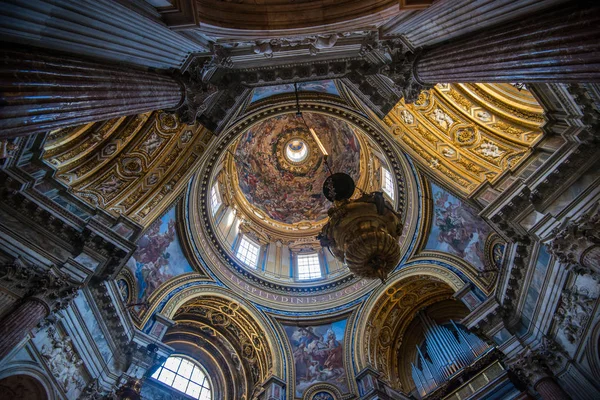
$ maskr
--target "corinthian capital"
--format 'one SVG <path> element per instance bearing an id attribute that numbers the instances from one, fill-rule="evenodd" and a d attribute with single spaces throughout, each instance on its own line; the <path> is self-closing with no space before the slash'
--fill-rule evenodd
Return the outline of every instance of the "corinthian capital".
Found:
<path id="1" fill-rule="evenodd" d="M 533 387 L 541 380 L 552 376 L 552 372 L 547 366 L 545 358 L 536 351 L 529 348 L 527 348 L 522 353 L 511 359 L 506 361 L 507 366 L 518 376 L 521 381 L 528 384 Z"/>
<path id="2" fill-rule="evenodd" d="M 189 66 L 184 74 L 175 77 L 180 83 L 183 89 L 183 97 L 182 101 L 177 109 L 173 110 L 182 122 L 188 124 L 194 124 L 199 116 L 207 109 L 210 98 L 218 92 L 217 86 L 209 82 L 210 73 L 216 68 L 214 59 L 207 57 L 205 58 L 196 58 Z"/>
<path id="3" fill-rule="evenodd" d="M 59 271 L 55 268 L 47 269 L 17 259 L 14 263 L 0 265 L 0 284 L 5 288 L 24 298 L 29 297 L 34 297 L 44 302 L 48 307 L 50 311 L 57 311 L 67 307 L 77 294 L 80 285 L 69 280 L 67 276 Z"/>
<path id="4" fill-rule="evenodd" d="M 418 77 L 416 73 L 416 67 L 420 54 L 420 50 L 412 51 L 405 51 L 403 45 L 398 45 L 394 43 L 388 46 L 388 56 L 390 61 L 380 70 L 380 73 L 390 79 L 393 83 L 395 90 L 403 96 L 405 103 L 412 103 L 416 101 L 422 91 L 432 88 L 433 85 L 422 82 Z"/>
<path id="5" fill-rule="evenodd" d="M 596 275 L 600 272 L 600 203 L 597 203 L 591 210 L 574 221 L 570 221 L 553 232 L 554 238 L 547 244 L 550 253 L 554 255 L 565 266 L 578 272 Z"/>

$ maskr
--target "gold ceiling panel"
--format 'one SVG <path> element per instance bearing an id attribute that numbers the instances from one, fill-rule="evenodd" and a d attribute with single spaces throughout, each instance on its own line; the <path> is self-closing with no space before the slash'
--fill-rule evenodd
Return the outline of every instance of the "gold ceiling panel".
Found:
<path id="1" fill-rule="evenodd" d="M 181 191 L 198 164 L 212 137 L 211 133 L 200 125 L 189 126 L 181 123 L 172 115 L 159 111 L 57 130 L 50 134 L 45 146 L 44 159 L 57 168 L 57 178 L 73 189 L 74 193 L 92 205 L 101 207 L 116 215 L 126 215 L 142 225 L 147 225 L 168 206 Z"/>
<path id="2" fill-rule="evenodd" d="M 385 118 L 384 122 L 403 148 L 417 160 L 431 169 L 433 173 L 454 188 L 467 195 L 471 193 L 484 182 L 495 180 L 505 171 L 515 167 L 531 152 L 531 146 L 542 136 L 543 110 L 528 90 L 521 91 L 508 84 L 439 84 L 433 89 L 422 92 L 415 104 L 405 104 L 402 99 Z"/>

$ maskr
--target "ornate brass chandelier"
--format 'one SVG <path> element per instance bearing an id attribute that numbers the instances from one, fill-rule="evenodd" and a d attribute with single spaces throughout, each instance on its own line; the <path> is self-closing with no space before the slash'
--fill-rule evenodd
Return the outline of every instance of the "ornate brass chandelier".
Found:
<path id="1" fill-rule="evenodd" d="M 329 221 L 322 229 L 321 233 L 317 237 L 322 247 L 327 247 L 336 258 L 346 264 L 350 271 L 360 277 L 373 279 L 378 277 L 383 283 L 388 275 L 399 263 L 401 256 L 399 241 L 403 227 L 401 216 L 384 197 L 383 192 L 364 193 L 360 198 L 350 200 L 356 188 L 352 177 L 344 173 L 338 173 L 332 174 L 328 161 L 328 153 L 313 129 L 307 125 L 301 113 L 297 85 L 295 85 L 297 116 L 301 118 L 317 144 L 323 156 L 324 163 L 331 175 L 325 181 L 323 185 L 324 196 L 334 204 L 328 211 Z"/>
<path id="2" fill-rule="evenodd" d="M 335 257 L 346 264 L 350 271 L 359 277 L 368 278 L 379 278 L 384 282 L 388 275 L 397 265 L 401 257 L 401 252 L 399 242 L 403 226 L 401 216 L 384 197 L 382 192 L 365 193 L 361 197 L 351 200 L 355 187 L 353 180 L 349 175 L 342 173 L 337 173 L 332 175 L 324 182 L 323 191 L 326 197 L 333 202 L 333 206 L 328 211 L 329 221 L 323 228 L 318 238 L 323 247 L 328 247 Z"/>

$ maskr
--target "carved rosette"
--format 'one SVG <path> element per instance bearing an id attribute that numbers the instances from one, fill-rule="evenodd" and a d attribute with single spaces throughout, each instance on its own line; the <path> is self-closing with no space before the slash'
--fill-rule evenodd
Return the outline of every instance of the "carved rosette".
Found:
<path id="1" fill-rule="evenodd" d="M 328 213 L 330 219 L 318 237 L 322 246 L 330 248 L 334 256 L 346 264 L 351 272 L 358 276 L 371 279 L 378 278 L 384 281 L 387 276 L 397 265 L 400 260 L 401 254 L 399 242 L 403 226 L 400 214 L 395 211 L 389 202 L 384 199 L 382 192 L 375 192 L 370 194 L 366 194 L 355 200 L 348 200 L 336 201 Z"/>

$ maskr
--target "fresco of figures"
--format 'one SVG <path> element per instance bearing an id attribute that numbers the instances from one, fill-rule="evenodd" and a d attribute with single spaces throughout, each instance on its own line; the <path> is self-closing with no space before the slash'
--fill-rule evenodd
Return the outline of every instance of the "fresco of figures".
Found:
<path id="1" fill-rule="evenodd" d="M 274 95 L 286 93 L 291 93 L 295 92 L 294 84 L 283 84 L 279 85 L 261 87 L 254 89 L 253 96 L 251 102 L 257 101 Z M 310 91 L 330 94 L 340 96 L 335 85 L 334 81 L 330 80 L 322 80 L 324 81 L 302 82 L 298 83 L 298 91 Z"/>
<path id="2" fill-rule="evenodd" d="M 343 320 L 328 324 L 302 327 L 296 326 L 283 326 L 290 342 L 294 360 L 296 381 L 295 390 L 296 397 L 302 397 L 304 391 L 312 385 L 318 383 L 328 383 L 334 385 L 343 393 L 349 392 L 344 363 L 344 334 L 347 321 Z"/>
<path id="3" fill-rule="evenodd" d="M 310 135 L 302 121 L 293 114 L 286 114 L 265 120 L 252 127 L 242 136 L 236 150 L 236 165 L 240 189 L 250 203 L 264 212 L 272 219 L 289 224 L 305 221 L 317 221 L 327 217 L 327 211 L 331 204 L 322 194 L 322 185 L 329 174 L 321 158 L 318 157 L 307 173 L 294 173 L 280 165 L 276 153 L 282 149 L 283 137 L 289 137 L 290 133 L 296 134 L 300 137 L 305 137 Z M 342 171 L 350 175 L 357 181 L 360 173 L 360 145 L 352 128 L 346 122 L 339 119 L 316 113 L 304 113 L 304 117 L 309 127 L 313 128 L 329 154 L 328 161 L 333 172 Z"/>
<path id="4" fill-rule="evenodd" d="M 454 255 L 468 262 L 479 270 L 485 270 L 484 262 L 485 258 L 484 252 L 486 239 L 493 230 L 479 217 L 474 209 L 440 187 L 432 184 L 432 192 L 434 212 L 431 231 L 425 249 L 443 251 Z"/>
<path id="5" fill-rule="evenodd" d="M 173 207 L 161 218 L 153 222 L 137 243 L 138 247 L 132 258 L 128 262 L 127 266 L 136 279 L 138 291 L 137 296 L 137 304 L 146 303 L 152 293 L 168 280 L 181 274 L 193 271 L 182 251 L 175 229 L 176 220 L 175 213 L 175 207 Z M 144 308 L 137 306 L 135 310 L 139 311 Z"/>

